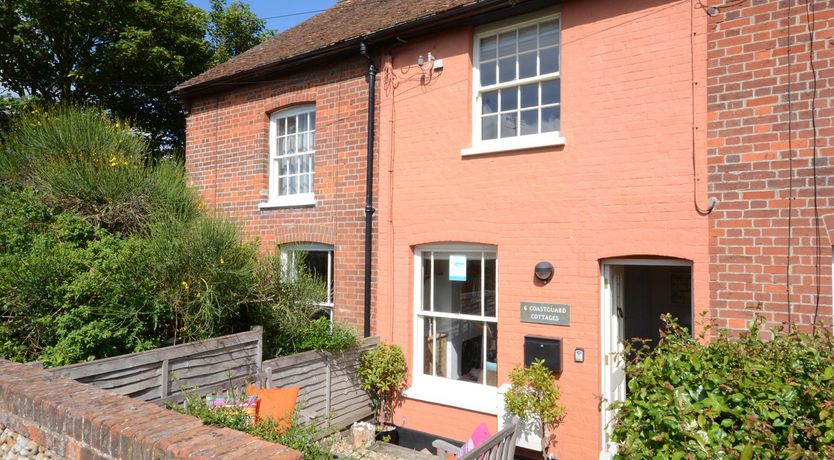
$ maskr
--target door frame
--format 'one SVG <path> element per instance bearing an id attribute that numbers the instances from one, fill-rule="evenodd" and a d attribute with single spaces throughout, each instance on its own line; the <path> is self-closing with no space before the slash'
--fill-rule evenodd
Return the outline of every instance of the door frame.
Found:
<path id="1" fill-rule="evenodd" d="M 657 266 L 680 267 L 690 267 L 693 278 L 694 278 L 694 262 L 685 259 L 665 258 L 650 259 L 640 258 L 612 258 L 610 259 L 600 259 L 600 353 L 599 363 L 600 369 L 601 398 L 605 401 L 611 401 L 612 392 L 606 387 L 613 376 L 605 362 L 606 356 L 611 352 L 607 346 L 607 338 L 611 336 L 613 327 L 620 327 L 620 324 L 614 324 L 608 310 L 612 302 L 611 291 L 606 284 L 606 278 L 610 266 Z M 616 451 L 612 452 L 606 444 L 606 434 L 609 429 L 606 422 L 606 418 L 602 412 L 600 418 L 601 449 L 599 459 L 604 460 L 612 459 Z M 694 301 L 691 305 L 694 321 Z M 689 282 L 694 286 L 694 279 Z M 607 410 L 601 405 L 601 410 Z M 694 300 L 694 288 L 692 294 Z"/>

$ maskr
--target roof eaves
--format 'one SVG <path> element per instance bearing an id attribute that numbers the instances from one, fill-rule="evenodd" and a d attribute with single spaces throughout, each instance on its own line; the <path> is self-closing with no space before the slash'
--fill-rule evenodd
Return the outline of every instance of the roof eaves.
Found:
<path id="1" fill-rule="evenodd" d="M 255 76 L 266 74 L 291 67 L 303 62 L 310 62 L 340 54 L 364 41 L 370 44 L 377 43 L 396 37 L 401 34 L 436 28 L 469 16 L 473 13 L 487 12 L 497 8 L 514 6 L 521 3 L 525 3 L 525 0 L 489 0 L 483 1 L 473 0 L 472 2 L 442 11 L 432 13 L 412 19 L 412 20 L 366 34 L 349 38 L 309 52 L 285 58 L 275 62 L 259 66 L 229 75 L 225 75 L 190 85 L 180 84 L 171 91 L 177 93 L 182 97 L 192 96 L 207 92 L 218 86 L 239 86 L 250 84 L 261 83 L 251 79 Z"/>

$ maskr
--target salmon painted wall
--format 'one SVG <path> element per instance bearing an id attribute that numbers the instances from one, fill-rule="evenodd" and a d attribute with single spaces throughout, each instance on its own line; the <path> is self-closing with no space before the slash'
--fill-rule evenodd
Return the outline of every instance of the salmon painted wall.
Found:
<path id="1" fill-rule="evenodd" d="M 599 402 L 601 390 L 600 321 L 600 260 L 608 258 L 643 255 L 682 258 L 693 262 L 695 316 L 708 308 L 708 221 L 696 212 L 693 199 L 706 206 L 705 169 L 705 14 L 688 2 L 606 0 L 602 1 L 567 1 L 560 7 L 562 22 L 561 127 L 567 143 L 562 147 L 461 157 L 461 149 L 471 146 L 472 90 L 472 28 L 461 28 L 407 42 L 389 51 L 380 79 L 381 90 L 379 135 L 380 175 L 377 329 L 383 339 L 402 345 L 413 367 L 413 247 L 418 244 L 453 241 L 496 245 L 498 261 L 498 384 L 506 383 L 508 372 L 523 360 L 524 335 L 563 337 L 564 370 L 558 381 L 568 416 L 557 431 L 553 452 L 561 459 L 597 459 L 601 445 Z M 478 423 L 486 422 L 495 430 L 496 416 L 406 399 L 394 420 L 405 427 L 465 440 Z M 570 327 L 536 325 L 519 322 L 521 301 L 567 303 L 572 306 Z M 690 20 L 692 16 L 694 35 L 696 165 L 693 179 Z M 543 259 L 555 265 L 555 278 L 545 286 L 533 283 L 533 266 Z M 429 51 L 444 62 L 444 70 L 429 77 L 414 64 Z M 573 349 L 585 348 L 585 363 L 573 363 Z"/>

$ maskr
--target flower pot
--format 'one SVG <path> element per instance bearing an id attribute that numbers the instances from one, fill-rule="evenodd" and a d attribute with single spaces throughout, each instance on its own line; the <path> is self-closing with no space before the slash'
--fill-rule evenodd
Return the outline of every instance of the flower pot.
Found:
<path id="1" fill-rule="evenodd" d="M 375 436 L 375 440 L 386 442 L 393 444 L 398 445 L 399 441 L 399 436 L 396 425 L 380 425 Z"/>

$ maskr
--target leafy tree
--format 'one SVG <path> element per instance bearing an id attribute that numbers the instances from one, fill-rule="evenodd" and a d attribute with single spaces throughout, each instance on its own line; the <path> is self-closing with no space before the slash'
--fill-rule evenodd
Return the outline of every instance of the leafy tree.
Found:
<path id="1" fill-rule="evenodd" d="M 256 18 L 248 7 L 236 2 L 226 9 L 224 1 L 214 1 L 211 15 L 181 0 L 6 0 L 0 3 L 0 85 L 20 96 L 35 96 L 47 103 L 86 103 L 98 105 L 117 117 L 129 119 L 146 137 L 154 157 L 170 156 L 181 151 L 184 140 L 184 118 L 180 104 L 169 91 L 177 84 L 265 39 L 264 22 Z"/>
<path id="2" fill-rule="evenodd" d="M 219 64 L 247 50 L 271 37 L 274 31 L 265 29 L 266 21 L 255 16 L 248 5 L 238 0 L 234 0 L 226 7 L 226 0 L 212 0 L 209 14 L 208 37 L 213 54 L 210 64 L 212 66 Z"/>

